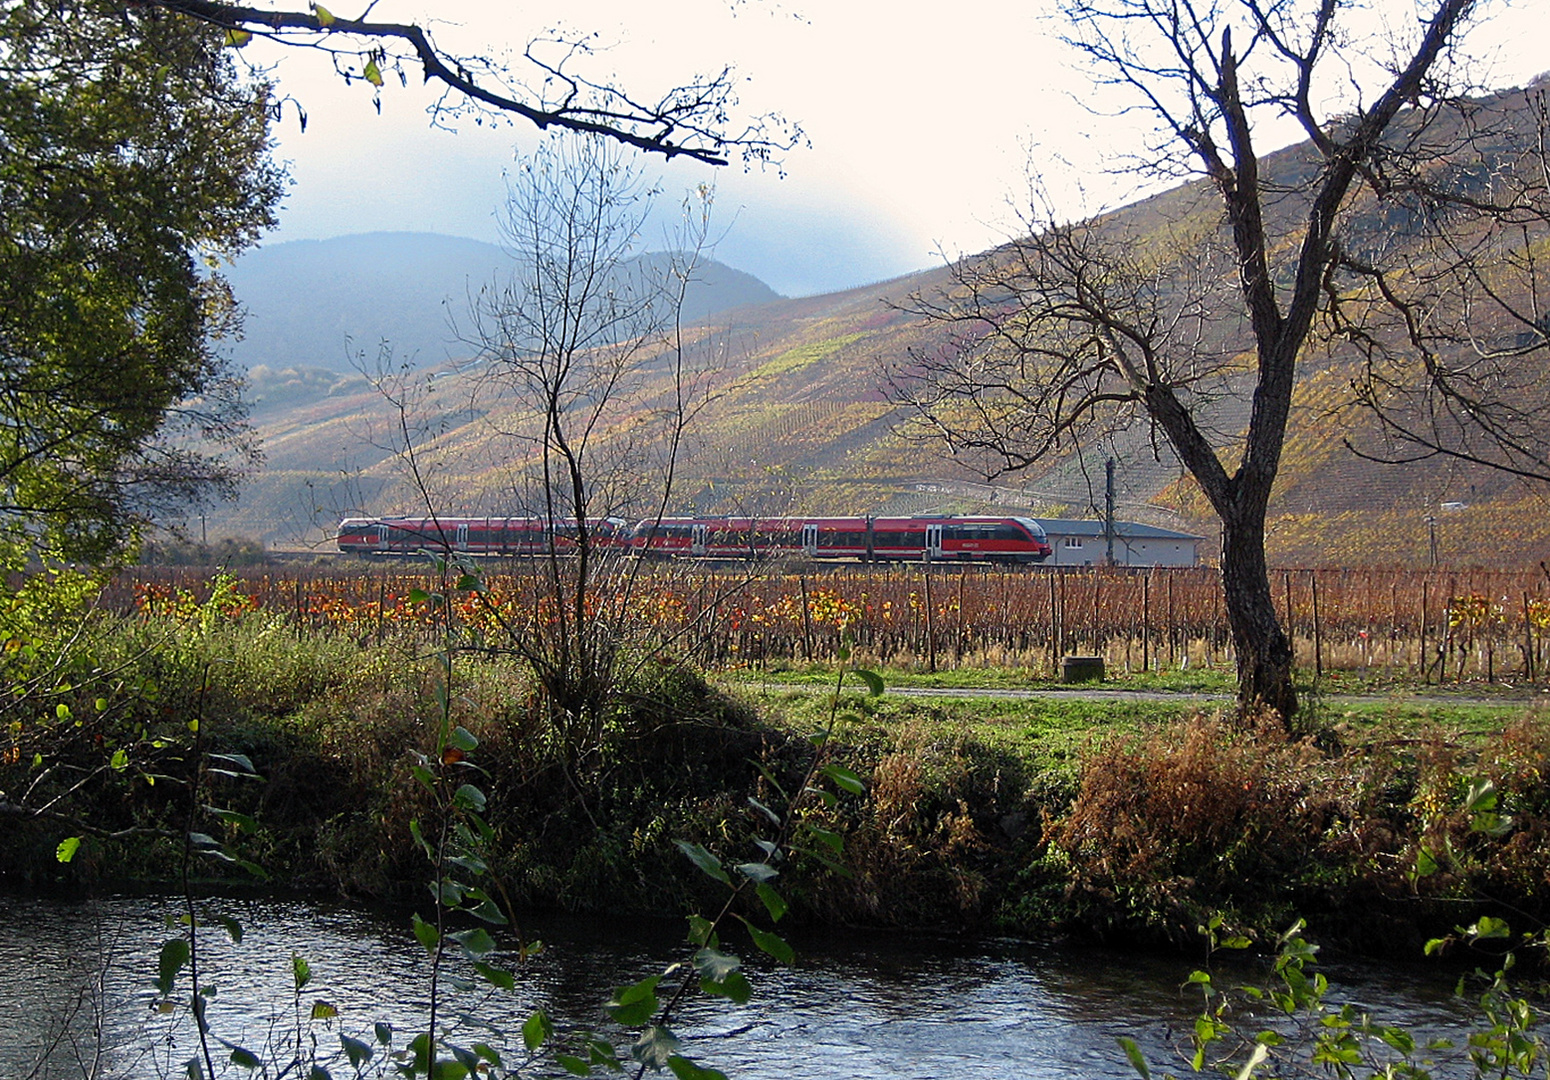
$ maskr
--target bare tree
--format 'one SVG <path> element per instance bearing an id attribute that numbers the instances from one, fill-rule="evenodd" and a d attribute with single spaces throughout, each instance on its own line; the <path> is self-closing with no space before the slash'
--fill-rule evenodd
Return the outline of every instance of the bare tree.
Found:
<path id="1" fill-rule="evenodd" d="M 510 482 L 504 504 L 549 523 L 549 556 L 538 561 L 542 618 L 506 624 L 510 646 L 529 664 L 543 690 L 551 721 L 569 764 L 578 765 L 597 747 L 627 647 L 637 645 L 635 591 L 640 564 L 620 547 L 618 529 L 636 518 L 660 518 L 671 496 L 685 429 L 704 401 L 711 362 L 688 338 L 680 316 L 707 236 L 710 192 L 704 189 L 686 202 L 686 234 L 667 260 L 637 258 L 641 229 L 654 194 L 616 148 L 594 139 L 550 143 L 523 164 L 508 197 L 505 225 L 507 247 L 519 268 L 509 282 L 483 291 L 474 308 L 481 411 L 508 459 Z"/>
<path id="2" fill-rule="evenodd" d="M 1450 60 L 1475 14 L 1475 0 L 1431 0 L 1412 35 L 1362 38 L 1355 7 L 1336 0 L 1075 0 L 1066 7 L 1072 42 L 1099 75 L 1157 122 L 1141 169 L 1154 178 L 1202 178 L 1202 183 L 1121 214 L 1068 223 L 1043 204 L 1023 223 L 1028 233 L 1003 248 L 952 266 L 952 288 L 913 304 L 945 332 L 940 347 L 917 356 L 894 381 L 927 430 L 956 451 L 992 456 L 991 472 L 1016 470 L 1139 417 L 1161 434 L 1200 486 L 1222 524 L 1222 582 L 1238 660 L 1240 700 L 1294 715 L 1293 652 L 1271 599 L 1264 544 L 1266 520 L 1299 379 L 1315 367 L 1314 345 L 1358 355 L 1351 399 L 1380 415 L 1392 445 L 1459 456 L 1543 476 L 1546 402 L 1543 246 L 1547 203 L 1541 113 L 1471 104 Z M 1288 121 L 1308 142 L 1261 161 L 1259 143 L 1267 128 L 1285 132 Z M 1247 419 L 1237 423 L 1219 406 L 1232 399 L 1249 401 Z"/>
<path id="3" fill-rule="evenodd" d="M 365 81 L 379 91 L 390 76 L 406 84 L 411 72 L 445 91 L 431 111 L 439 123 L 469 112 L 519 118 L 543 130 L 556 129 L 602 136 L 635 149 L 671 158 L 681 156 L 721 166 L 735 153 L 747 161 L 764 161 L 802 141 L 801 129 L 775 116 L 754 117 L 739 129 L 736 119 L 735 74 L 730 67 L 691 79 L 651 100 L 640 99 L 621 87 L 593 80 L 573 69 L 590 51 L 587 38 L 554 37 L 528 43 L 519 64 L 492 55 L 452 56 L 438 47 L 431 32 L 419 25 L 341 17 L 319 3 L 308 3 L 302 11 L 210 0 L 118 0 L 125 9 L 165 12 L 200 22 L 225 32 L 227 44 L 240 47 L 255 37 L 325 52 L 344 79 Z"/>

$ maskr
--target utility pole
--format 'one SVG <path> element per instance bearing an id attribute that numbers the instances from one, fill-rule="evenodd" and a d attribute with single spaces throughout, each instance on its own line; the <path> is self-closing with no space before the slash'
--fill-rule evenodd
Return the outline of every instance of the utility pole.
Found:
<path id="1" fill-rule="evenodd" d="M 1114 550 L 1115 516 L 1115 458 L 1109 457 L 1106 462 L 1106 495 L 1104 525 L 1104 532 L 1106 543 L 1105 565 L 1112 566 L 1116 565 Z"/>

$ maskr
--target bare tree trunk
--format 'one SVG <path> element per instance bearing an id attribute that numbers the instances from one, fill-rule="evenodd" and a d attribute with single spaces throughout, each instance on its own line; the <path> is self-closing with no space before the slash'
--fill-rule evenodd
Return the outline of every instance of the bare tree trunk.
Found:
<path id="1" fill-rule="evenodd" d="M 1291 643 L 1278 618 L 1271 591 L 1264 549 L 1264 507 L 1223 518 L 1222 579 L 1226 610 L 1237 656 L 1239 706 L 1247 708 L 1260 704 L 1276 710 L 1285 721 L 1296 715 L 1298 704 L 1293 681 L 1293 654 Z"/>

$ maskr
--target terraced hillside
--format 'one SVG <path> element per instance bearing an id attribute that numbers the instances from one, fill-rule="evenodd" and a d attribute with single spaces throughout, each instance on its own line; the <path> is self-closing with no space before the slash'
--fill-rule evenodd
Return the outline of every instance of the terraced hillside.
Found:
<path id="1" fill-rule="evenodd" d="M 688 438 L 670 511 L 706 513 L 1009 511 L 1080 516 L 1103 504 L 1104 459 L 1116 458 L 1120 516 L 1215 537 L 1216 529 L 1208 509 L 1157 433 L 1142 422 L 1021 475 L 1001 476 L 986 485 L 993 463 L 945 457 L 937 447 L 901 436 L 905 414 L 893 404 L 887 376 L 939 342 L 935 331 L 908 313 L 912 298 L 947 288 L 948 274 L 942 268 L 837 294 L 756 304 L 720 313 L 691 332 L 694 362 L 713 361 L 696 385 L 701 404 Z M 427 484 L 442 513 L 511 513 L 515 477 L 524 463 L 525 403 L 479 391 L 477 368 L 420 373 L 398 388 L 410 408 L 403 414 L 363 376 L 297 370 L 256 380 L 257 422 L 268 449 L 268 465 L 248 486 L 240 505 L 205 522 L 209 532 L 260 536 L 273 544 L 326 546 L 329 529 L 345 513 L 420 512 L 424 502 L 406 482 L 399 434 L 407 417 Z M 1550 492 L 1484 469 L 1435 459 L 1405 466 L 1377 464 L 1351 453 L 1345 442 L 1370 449 L 1381 444 L 1381 431 L 1350 403 L 1349 356 L 1319 347 L 1307 358 L 1269 532 L 1270 557 L 1279 565 L 1424 563 L 1519 565 L 1550 557 Z M 1117 211 L 1108 220 L 1134 231 L 1216 227 L 1201 188 L 1185 186 Z M 668 356 L 661 356 L 605 423 L 616 438 L 640 440 L 670 396 Z M 1231 379 L 1211 407 L 1211 423 L 1225 447 L 1244 428 L 1250 404 Z M 1305 147 L 1292 147 L 1265 160 L 1266 184 L 1286 185 L 1314 164 Z M 1397 224 L 1359 202 L 1353 211 L 1376 238 L 1395 242 Z M 1527 93 L 1512 91 L 1479 106 L 1509 119 L 1521 113 Z M 1220 346 L 1234 348 L 1230 329 Z"/>

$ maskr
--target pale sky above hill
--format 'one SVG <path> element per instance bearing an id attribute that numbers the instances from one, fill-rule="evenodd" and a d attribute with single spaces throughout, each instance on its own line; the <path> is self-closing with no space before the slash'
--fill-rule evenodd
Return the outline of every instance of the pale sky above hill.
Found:
<path id="1" fill-rule="evenodd" d="M 505 0 L 378 0 L 371 19 L 428 23 L 442 47 L 456 55 L 507 46 L 514 52 L 553 25 L 598 33 L 607 50 L 592 59 L 590 73 L 611 75 L 646 100 L 696 73 L 736 64 L 746 112 L 779 111 L 802 125 L 813 145 L 786 155 L 785 174 L 643 160 L 675 206 L 682 192 L 707 179 L 717 183 L 718 259 L 758 276 L 785 295 L 806 295 L 860 285 L 935 265 L 940 255 L 981 250 L 1008 236 L 1032 159 L 1040 164 L 1054 197 L 1074 211 L 1079 200 L 1113 205 L 1131 192 L 1127 181 L 1100 173 L 1114 153 L 1140 150 L 1140 134 L 1122 121 L 1097 119 L 1087 110 L 1094 93 L 1058 41 L 1051 0 L 986 0 L 960 5 L 850 0 L 577 0 L 523 5 Z M 309 124 L 303 134 L 291 110 L 277 127 L 279 158 L 288 161 L 295 182 L 269 243 L 383 230 L 430 231 L 498 241 L 497 211 L 515 154 L 537 140 L 530 128 L 464 126 L 455 133 L 429 129 L 424 112 L 429 95 L 389 80 L 378 117 L 367 85 L 342 86 L 322 57 L 282 49 L 280 86 L 305 105 Z M 1487 21 L 1469 40 L 1470 58 L 1484 65 L 1490 86 L 1522 85 L 1550 63 L 1550 23 L 1543 0 L 1492 0 Z M 1374 0 L 1378 14 L 1401 21 L 1414 12 L 1415 0 Z M 337 0 L 336 15 L 359 15 Z"/>

